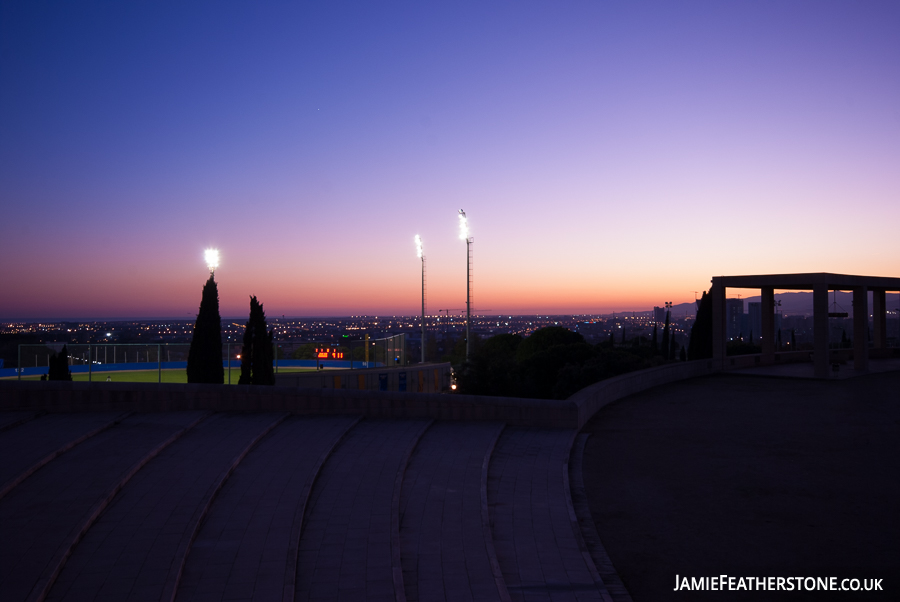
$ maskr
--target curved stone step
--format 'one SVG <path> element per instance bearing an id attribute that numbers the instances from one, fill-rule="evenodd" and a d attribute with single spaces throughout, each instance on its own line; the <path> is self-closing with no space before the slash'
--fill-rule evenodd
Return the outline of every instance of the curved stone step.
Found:
<path id="1" fill-rule="evenodd" d="M 95 598 L 123 600 L 130 599 L 161 599 L 172 592 L 172 584 L 182 565 L 182 554 L 219 483 L 236 458 L 281 416 L 270 414 L 216 414 L 199 425 L 164 450 L 133 477 L 82 540 L 61 572 L 48 598 L 52 600 Z"/>
<path id="2" fill-rule="evenodd" d="M 488 483 L 488 497 L 494 542 L 500 567 L 512 600 L 547 599 L 554 597 L 571 597 L 580 600 L 608 600 L 608 594 L 596 581 L 573 529 L 568 498 L 568 480 L 565 473 L 574 432 L 570 430 L 509 427 L 501 435 L 491 460 Z"/>
<path id="3" fill-rule="evenodd" d="M 36 418 L 39 414 L 33 411 L 9 411 L 0 413 L 0 433 L 7 431 L 23 424 Z"/>
<path id="4" fill-rule="evenodd" d="M 396 602 L 406 602 L 406 597 L 401 560 L 400 531 L 400 502 L 404 477 L 411 457 L 425 433 L 432 425 L 433 420 L 425 424 L 408 446 L 405 454 L 401 461 L 395 477 L 392 495 L 391 514 L 391 550 L 393 583 Z"/>
<path id="5" fill-rule="evenodd" d="M 199 515 L 195 519 L 190 537 L 182 541 L 175 555 L 175 560 L 178 564 L 178 569 L 174 576 L 170 573 L 170 577 L 167 581 L 161 600 L 174 601 L 184 570 L 191 547 L 196 539 L 207 516 L 220 491 L 239 465 L 250 452 L 277 427 L 288 418 L 289 414 L 285 413 L 275 419 L 263 431 L 259 432 L 233 460 L 229 466 L 221 473 L 218 479 L 202 502 L 203 507 Z"/>
<path id="6" fill-rule="evenodd" d="M 496 574 L 492 567 L 493 546 L 487 516 L 486 493 L 482 488 L 486 486 L 488 458 L 504 425 L 495 423 L 440 422 L 433 425 L 425 434 L 414 451 L 403 479 L 400 506 L 400 544 L 405 594 L 408 601 L 429 600 L 495 600 L 509 599 L 498 568 Z"/>
<path id="7" fill-rule="evenodd" d="M 358 420 L 348 417 L 293 417 L 289 418 L 247 455 L 224 485 L 192 545 L 175 599 L 186 601 L 203 598 L 224 598 L 227 593 L 245 600 L 282 600 L 286 593 L 292 599 L 295 580 L 297 551 L 304 507 L 317 472 L 337 443 Z"/>
<path id="8" fill-rule="evenodd" d="M 299 600 L 339 598 L 396 601 L 393 543 L 394 504 L 397 476 L 401 474 L 404 461 L 431 421 L 393 420 L 364 420 L 351 430 L 324 465 L 312 491 L 300 541 L 296 596 Z"/>
<path id="9" fill-rule="evenodd" d="M 92 413 L 83 415 L 55 414 L 46 415 L 43 419 L 30 422 L 15 430 L 0 437 L 0 458 L 4 459 L 0 466 L 0 499 L 38 470 L 67 451 L 120 422 L 129 413 Z"/>
<path id="10" fill-rule="evenodd" d="M 583 479 L 583 464 L 584 448 L 590 434 L 581 433 L 577 436 L 571 452 L 569 472 L 573 509 L 579 529 L 596 570 L 601 580 L 604 584 L 613 602 L 632 602 L 630 595 L 610 559 L 597 533 L 596 527 L 590 512 L 589 502 L 585 491 Z"/>
<path id="11" fill-rule="evenodd" d="M 11 491 L 0 503 L 0 598 L 14 600 L 43 599 L 73 548 L 115 493 L 142 464 L 188 424 L 204 414 L 193 412 L 175 415 L 133 415 L 118 425 L 92 438 L 49 464 Z"/>

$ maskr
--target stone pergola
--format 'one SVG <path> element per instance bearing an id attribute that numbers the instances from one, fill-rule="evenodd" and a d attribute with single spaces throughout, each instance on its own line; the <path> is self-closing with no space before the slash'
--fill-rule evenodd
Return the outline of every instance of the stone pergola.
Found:
<path id="1" fill-rule="evenodd" d="M 858 371 L 868 371 L 868 291 L 873 292 L 873 349 L 886 348 L 886 292 L 900 291 L 900 278 L 879 277 L 825 273 L 722 276 L 712 278 L 711 294 L 713 311 L 713 358 L 716 369 L 724 369 L 726 357 L 726 288 L 761 289 L 761 330 L 762 364 L 775 363 L 775 303 L 774 290 L 813 291 L 814 355 L 814 371 L 817 378 L 827 378 L 829 364 L 828 295 L 831 290 L 850 290 L 853 294 L 853 338 L 854 368 Z"/>

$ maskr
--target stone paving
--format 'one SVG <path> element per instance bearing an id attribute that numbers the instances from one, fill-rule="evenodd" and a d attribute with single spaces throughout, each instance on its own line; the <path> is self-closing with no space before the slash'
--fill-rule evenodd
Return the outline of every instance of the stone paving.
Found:
<path id="1" fill-rule="evenodd" d="M 596 529 L 618 572 L 635 602 L 718 600 L 899 599 L 900 573 L 900 372 L 895 371 L 830 382 L 730 374 L 694 379 L 643 392 L 604 408 L 583 429 L 591 434 L 584 451 L 584 483 Z M 674 590 L 675 576 L 723 575 L 736 576 L 798 576 L 883 579 L 884 591 L 854 593 L 737 591 L 694 593 Z"/>
<path id="2" fill-rule="evenodd" d="M 334 417 L 304 418 L 294 417 L 289 419 L 256 447 L 238 467 L 221 491 L 191 549 L 177 594 L 177 600 L 220 600 L 232 598 L 243 600 L 282 600 L 286 584 L 294 589 L 297 551 L 305 504 L 321 462 L 355 422 L 354 418 Z"/>
<path id="3" fill-rule="evenodd" d="M 501 431 L 503 425 L 494 423 L 439 423 L 432 426 L 423 436 L 412 457 L 404 476 L 401 497 L 400 536 L 404 585 L 407 600 L 497 600 L 505 591 L 499 591 L 492 569 L 489 548 L 494 543 L 486 536 L 481 514 L 482 494 L 482 469 L 485 458 Z"/>
<path id="4" fill-rule="evenodd" d="M 585 550 L 567 493 L 566 465 L 574 431 L 507 427 L 495 422 L 441 422 L 255 413 L 162 412 L 154 414 L 49 414 L 0 430 L 1 469 L 14 476 L 88 433 L 103 429 L 65 451 L 15 485 L 0 501 L 0 600 L 36 600 L 45 591 L 49 600 L 392 600 L 609 600 Z"/>
<path id="5" fill-rule="evenodd" d="M 598 585 L 582 553 L 570 519 L 564 486 L 564 472 L 574 432 L 567 430 L 547 430 L 516 427 L 505 430 L 496 446 L 490 465 L 488 484 L 488 498 L 495 545 L 500 566 L 512 600 L 605 600 L 605 593 Z"/>
<path id="6" fill-rule="evenodd" d="M 325 464 L 313 489 L 309 511 L 301 538 L 297 586 L 297 600 L 363 600 L 392 602 L 396 601 L 392 560 L 392 511 L 396 479 L 404 459 L 411 451 L 428 421 L 402 421 L 373 420 L 360 422 L 351 432 Z"/>
<path id="7" fill-rule="evenodd" d="M 32 419 L 36 416 L 35 412 L 28 411 L 26 412 L 0 412 L 0 432 L 1 432 L 21 424 Z"/>
<path id="8" fill-rule="evenodd" d="M 24 473 L 49 456 L 97 429 L 109 424 L 122 413 L 94 413 L 74 415 L 62 414 L 50 414 L 23 423 L 0 434 L 0 458 L 4 458 L 0 465 L 0 491 L 4 490 L 7 483 L 11 483 Z"/>
<path id="9" fill-rule="evenodd" d="M 164 450 L 136 475 L 78 545 L 50 593 L 49 600 L 80 600 L 98 598 L 113 600 L 159 600 L 174 586 L 192 533 L 220 475 L 229 468 L 234 458 L 244 450 L 250 442 L 278 417 L 272 414 L 220 414 L 207 419 Z"/>
<path id="10" fill-rule="evenodd" d="M 193 413 L 175 414 L 133 415 L 115 427 L 102 432 L 60 456 L 14 488 L 0 503 L 0 600 L 26 600 L 38 595 L 40 589 L 49 583 L 49 579 L 98 501 L 108 494 L 128 469 L 149 451 L 193 418 Z M 109 415 L 86 414 L 77 416 L 69 426 L 58 415 L 45 422 L 35 421 L 34 426 L 41 426 L 53 446 L 79 432 L 109 420 Z M 2 436 L 4 443 L 14 430 Z"/>

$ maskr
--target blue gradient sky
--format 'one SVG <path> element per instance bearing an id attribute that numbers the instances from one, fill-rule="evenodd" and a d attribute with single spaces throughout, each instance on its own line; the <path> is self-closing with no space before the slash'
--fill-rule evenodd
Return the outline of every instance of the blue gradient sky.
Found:
<path id="1" fill-rule="evenodd" d="M 604 312 L 686 301 L 720 274 L 823 271 L 898 276 L 900 191 L 900 4 L 894 2 L 615 2 L 341 3 L 83 3 L 3 2 L 0 17 L 0 319 L 149 316 L 194 316 L 205 276 L 203 248 L 220 247 L 223 261 L 217 273 L 223 315 L 246 315 L 249 295 L 257 295 L 270 315 L 417 313 L 421 280 L 412 235 L 425 239 L 429 309 L 465 307 L 465 244 L 457 238 L 456 211 L 466 209 L 474 237 L 475 307 L 502 313 Z"/>

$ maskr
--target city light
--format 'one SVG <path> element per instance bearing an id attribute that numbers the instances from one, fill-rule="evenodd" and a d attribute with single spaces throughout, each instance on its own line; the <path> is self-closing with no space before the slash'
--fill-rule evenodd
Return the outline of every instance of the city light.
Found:
<path id="1" fill-rule="evenodd" d="M 467 240 L 469 236 L 466 213 L 460 208 L 458 216 L 459 220 L 460 233 L 459 238 L 463 240 Z"/>
<path id="2" fill-rule="evenodd" d="M 219 251 L 216 249 L 207 249 L 204 254 L 206 263 L 211 273 L 215 271 L 219 265 Z"/>
<path id="3" fill-rule="evenodd" d="M 417 253 L 417 257 L 422 259 L 423 255 L 423 250 L 422 241 L 419 235 L 415 235 L 415 237 L 414 237 Z"/>

